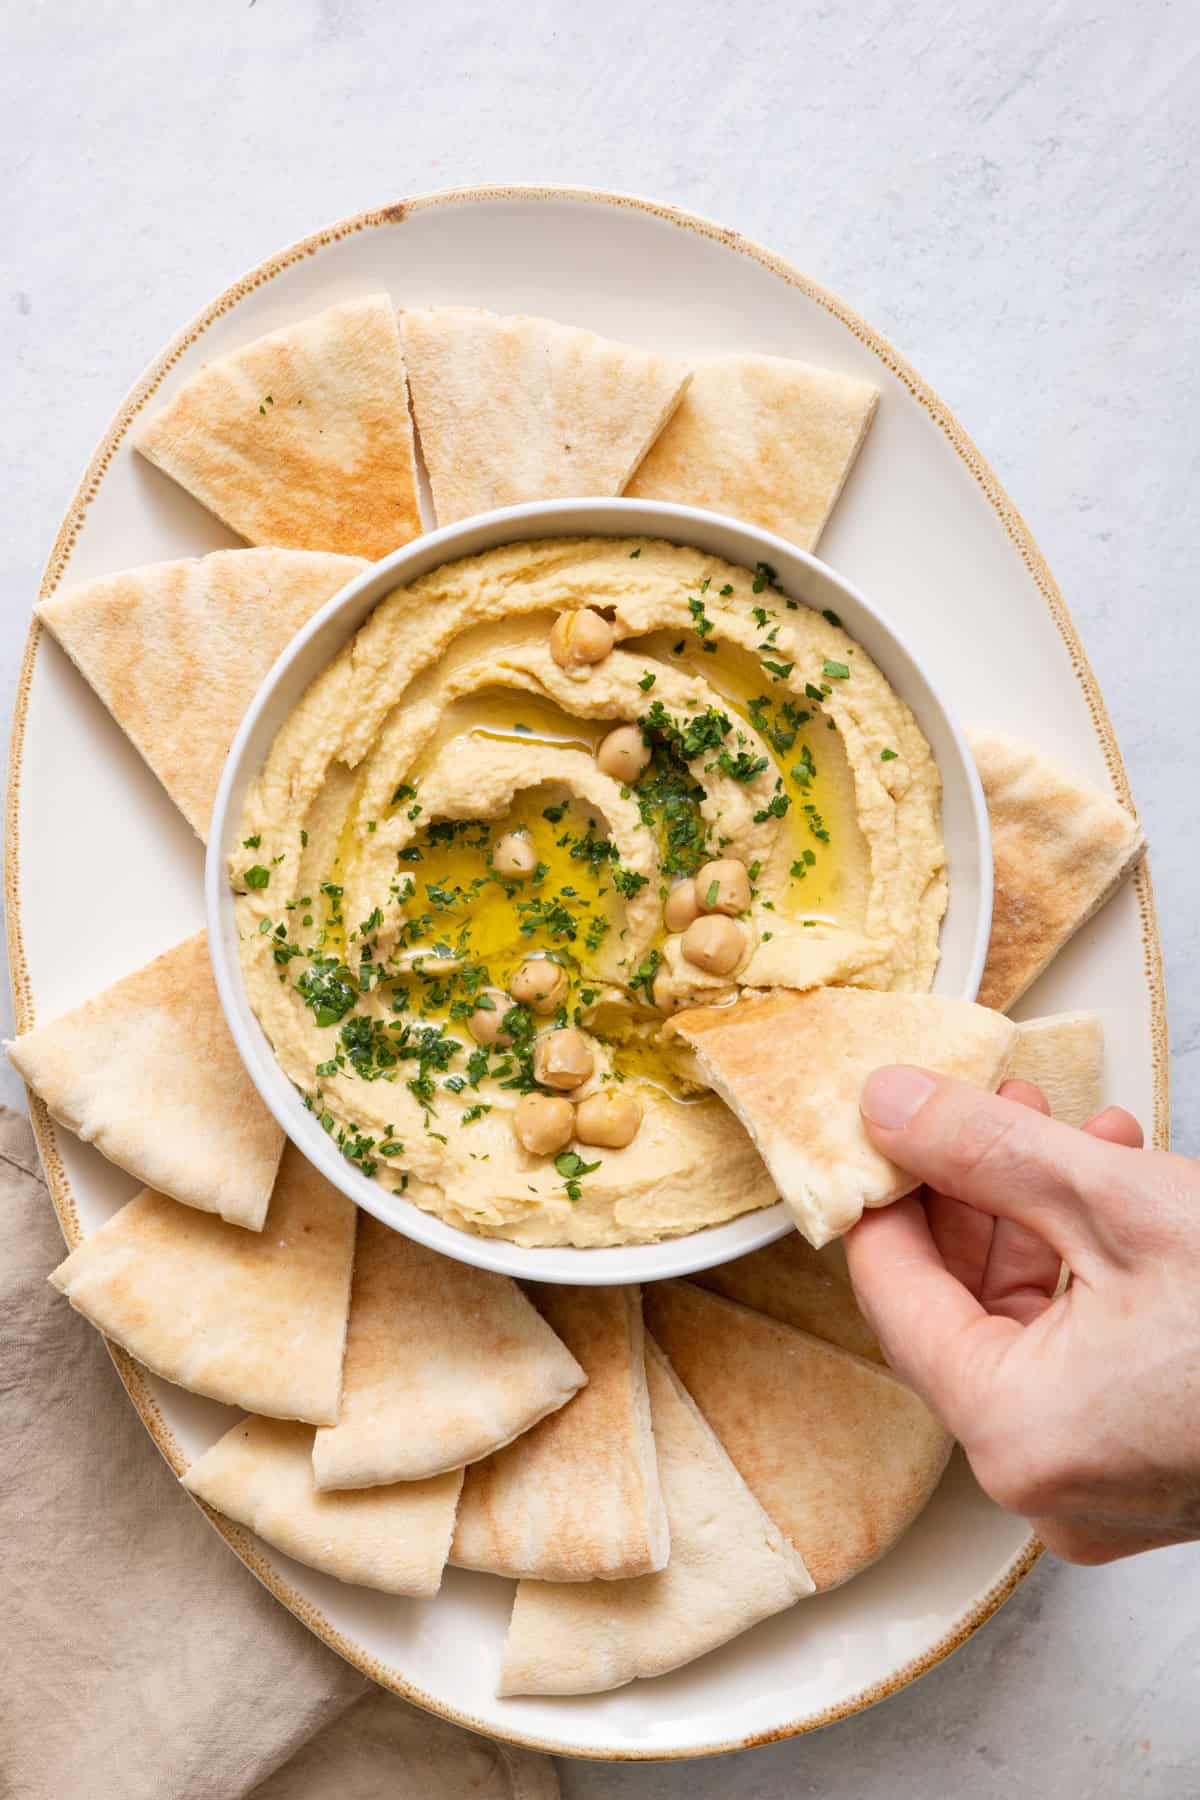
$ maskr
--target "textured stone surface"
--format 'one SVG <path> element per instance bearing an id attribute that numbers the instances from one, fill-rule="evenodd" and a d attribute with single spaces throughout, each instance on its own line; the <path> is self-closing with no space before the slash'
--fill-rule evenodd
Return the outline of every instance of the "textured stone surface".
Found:
<path id="1" fill-rule="evenodd" d="M 213 293 L 268 251 L 334 217 L 415 191 L 469 181 L 551 180 L 653 193 L 738 226 L 838 290 L 900 346 L 955 409 L 1016 497 L 1069 599 L 1107 695 L 1151 842 L 1170 989 L 1176 1146 L 1200 1151 L 1200 911 L 1195 904 L 1197 792 L 1196 438 L 1200 144 L 1196 13 L 1180 0 L 923 4 L 796 5 L 780 0 L 610 0 L 601 8 L 534 0 L 514 9 L 456 0 L 411 9 L 376 0 L 268 0 L 184 8 L 62 0 L 12 11 L 0 66 L 6 431 L 0 553 L 7 621 L 0 628 L 0 685 L 8 712 L 27 611 L 58 515 L 116 401 L 157 346 Z M 875 1712 L 813 1738 L 693 1767 L 564 1768 L 568 1800 L 627 1794 L 641 1800 L 763 1800 L 811 1794 L 930 1800 L 951 1796 L 1190 1796 L 1200 1791 L 1196 1713 L 1200 1555 L 1185 1549 L 1094 1572 L 1043 1564 L 999 1618 L 947 1665 Z M 20 1103 L 20 1087 L 6 1069 L 0 1092 Z"/>

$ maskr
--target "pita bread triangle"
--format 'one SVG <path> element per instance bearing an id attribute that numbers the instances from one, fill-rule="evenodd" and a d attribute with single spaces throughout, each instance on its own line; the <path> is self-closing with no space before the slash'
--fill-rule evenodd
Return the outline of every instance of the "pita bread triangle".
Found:
<path id="1" fill-rule="evenodd" d="M 1146 843 L 1135 818 L 1111 796 L 1074 777 L 1039 752 L 1004 738 L 971 734 L 970 743 L 982 783 L 991 826 L 994 866 L 994 900 L 991 939 L 979 996 L 982 1003 L 1006 1012 L 1041 974 L 1072 935 L 1101 908 L 1140 859 Z"/>
<path id="2" fill-rule="evenodd" d="M 136 434 L 135 447 L 249 543 L 334 552 L 376 560 L 421 533 L 413 441 L 405 374 L 394 309 L 386 294 L 347 301 L 240 347 L 202 367 Z"/>
<path id="3" fill-rule="evenodd" d="M 361 559 L 283 549 L 243 549 L 130 570 L 57 593 L 36 611 L 133 743 L 202 841 L 207 836 L 212 806 L 224 762 L 247 706 L 283 648 L 320 607 L 367 566 Z"/>
<path id="4" fill-rule="evenodd" d="M 640 1292 L 636 1289 L 537 1286 L 537 1307 L 586 1372 L 588 1382 L 567 1404 L 500 1451 L 467 1470 L 450 1559 L 457 1564 L 505 1576 L 547 1580 L 624 1579 L 663 1568 L 668 1558 L 669 1535 L 658 1475 L 646 1383 Z"/>
<path id="5" fill-rule="evenodd" d="M 646 455 L 625 492 L 631 496 L 685 503 L 745 519 L 809 550 L 816 544 L 849 474 L 874 417 L 879 391 L 867 382 L 793 360 L 761 355 L 735 355 L 701 360 L 677 410 Z"/>
<path id="6" fill-rule="evenodd" d="M 256 1413 L 322 1424 L 337 1417 L 354 1245 L 354 1204 L 321 1177 L 291 1144 L 284 1152 L 264 1231 L 249 1233 L 147 1189 L 139 1194 L 67 1257 L 49 1279 L 94 1326 L 157 1374 L 189 1390 Z"/>
<path id="7" fill-rule="evenodd" d="M 758 1504 L 658 1347 L 647 1337 L 646 1373 L 671 1545 L 670 1560 L 662 1571 L 624 1581 L 560 1583 L 522 1580 L 518 1586 L 503 1655 L 499 1694 L 568 1694 L 606 1691 L 638 1678 L 658 1676 L 695 1659 L 812 1592 L 812 1582 L 801 1559 Z"/>
<path id="8" fill-rule="evenodd" d="M 183 1477 L 184 1486 L 213 1508 L 249 1528 L 289 1557 L 339 1579 L 397 1595 L 434 1596 L 441 1585 L 463 1473 L 457 1470 L 429 1480 L 324 1494 L 312 1483 L 312 1427 L 288 1421 L 250 1417 L 235 1426 L 197 1460 Z"/>
<path id="9" fill-rule="evenodd" d="M 669 1027 L 691 1046 L 706 1080 L 733 1110 L 754 1141 L 801 1231 L 817 1249 L 855 1224 L 864 1207 L 881 1206 L 910 1191 L 917 1183 L 873 1148 L 862 1125 L 858 1102 L 864 1080 L 875 1068 L 892 1063 L 918 1064 L 994 1090 L 1015 1039 L 1015 1027 L 1001 1015 L 954 997 L 823 987 L 802 994 L 782 989 L 733 1007 L 696 1009 L 677 1014 Z"/>
<path id="10" fill-rule="evenodd" d="M 839 1240 L 817 1252 L 796 1230 L 755 1252 L 689 1277 L 695 1284 L 877 1363 L 886 1361 L 875 1336 L 860 1310 L 846 1270 Z"/>
<path id="11" fill-rule="evenodd" d="M 316 1434 L 313 1459 L 316 1483 L 322 1489 L 360 1487 L 420 1479 L 471 1463 L 501 1447 L 564 1404 L 586 1379 L 582 1368 L 510 1278 L 436 1254 L 362 1212 L 360 1219 L 341 1408 L 336 1423 Z"/>
<path id="12" fill-rule="evenodd" d="M 948 1433 L 909 1388 L 877 1365 L 682 1281 L 657 1282 L 647 1296 L 647 1319 L 677 1373 L 759 1503 L 800 1553 L 819 1591 L 840 1585 L 888 1550 L 925 1505 L 942 1475 L 952 1444 Z"/>
<path id="13" fill-rule="evenodd" d="M 206 935 L 203 931 L 58 1019 L 5 1044 L 10 1060 L 53 1116 L 137 1179 L 185 1204 L 255 1232 L 262 1228 L 285 1137 L 251 1083 L 225 1022 L 210 965 Z"/>
<path id="14" fill-rule="evenodd" d="M 1104 1035 L 1101 1021 L 1094 1013 L 1078 1012 L 1019 1022 L 1016 1041 L 1005 1072 L 1005 1079 L 1019 1079 L 1036 1085 L 1045 1096 L 1053 1117 L 1071 1125 L 1081 1126 L 1104 1108 Z"/>
<path id="15" fill-rule="evenodd" d="M 414 409 L 439 525 L 494 508 L 537 499 L 619 494 L 678 402 L 690 372 L 686 364 L 547 319 L 500 316 L 473 308 L 403 311 L 400 326 Z"/>

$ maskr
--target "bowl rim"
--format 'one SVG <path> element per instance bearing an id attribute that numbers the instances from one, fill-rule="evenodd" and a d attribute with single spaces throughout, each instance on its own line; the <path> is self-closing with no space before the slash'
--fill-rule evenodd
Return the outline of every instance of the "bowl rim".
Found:
<path id="1" fill-rule="evenodd" d="M 262 717 L 310 644 L 344 613 L 357 619 L 320 666 L 325 668 L 390 593 L 436 567 L 510 543 L 552 537 L 647 536 L 707 550 L 702 534 L 734 532 L 752 540 L 753 562 L 799 567 L 835 587 L 913 669 L 953 746 L 970 813 L 978 872 L 973 941 L 961 997 L 976 998 L 990 938 L 993 878 L 990 830 L 983 791 L 963 728 L 923 660 L 882 612 L 829 563 L 759 526 L 729 515 L 670 502 L 590 496 L 528 502 L 483 513 L 423 533 L 363 570 L 326 602 L 290 640 L 265 676 L 241 721 L 222 770 L 211 816 L 204 866 L 204 904 L 211 964 L 223 1013 L 244 1067 L 286 1137 L 332 1184 L 381 1221 L 438 1253 L 518 1279 L 580 1285 L 604 1285 L 672 1278 L 700 1272 L 774 1243 L 794 1227 L 782 1202 L 713 1226 L 654 1242 L 601 1247 L 523 1246 L 506 1239 L 468 1232 L 386 1190 L 346 1160 L 296 1096 L 246 996 L 233 926 L 234 896 L 227 875 L 227 856 L 247 786 L 259 772 L 280 723 L 250 768 L 246 763 Z M 869 653 L 908 704 L 904 691 L 873 646 Z M 317 675 L 313 671 L 291 699 L 289 714 Z"/>

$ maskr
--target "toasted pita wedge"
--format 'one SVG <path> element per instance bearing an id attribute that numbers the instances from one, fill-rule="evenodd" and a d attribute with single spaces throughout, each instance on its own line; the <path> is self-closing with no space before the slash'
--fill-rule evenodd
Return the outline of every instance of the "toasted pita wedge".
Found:
<path id="1" fill-rule="evenodd" d="M 264 1231 L 252 1234 L 145 1189 L 65 1259 L 49 1279 L 90 1322 L 164 1379 L 224 1403 L 277 1417 L 325 1423 L 337 1418 L 354 1246 L 355 1207 L 289 1145 L 284 1154 Z"/>
<path id="2" fill-rule="evenodd" d="M 420 534 L 421 526 L 405 373 L 394 310 L 386 294 L 343 303 L 252 342 L 203 367 L 139 430 L 134 446 L 248 542 L 347 554 L 375 560 Z"/>
<path id="3" fill-rule="evenodd" d="M 879 391 L 867 382 L 788 359 L 759 355 L 734 355 L 700 361 L 679 407 L 637 470 L 626 491 L 631 496 L 688 504 L 743 518 L 810 550 L 816 543 L 839 496 L 873 419 Z"/>
<path id="4" fill-rule="evenodd" d="M 440 526 L 474 513 L 534 499 L 619 494 L 677 404 L 690 372 L 685 364 L 546 319 L 500 316 L 466 307 L 403 312 L 401 331 L 415 414 Z"/>
<path id="5" fill-rule="evenodd" d="M 220 774 L 242 716 L 281 650 L 320 607 L 368 565 L 361 559 L 279 549 L 245 549 L 137 568 L 58 593 L 36 611 L 116 719 L 201 839 L 205 839 Z"/>
<path id="6" fill-rule="evenodd" d="M 201 932 L 69 1013 L 4 1045 L 11 1062 L 55 1117 L 137 1179 L 179 1201 L 253 1231 L 262 1229 L 285 1137 L 252 1085 L 225 1022 L 211 970 L 206 934 Z"/>
<path id="7" fill-rule="evenodd" d="M 341 1410 L 333 1427 L 317 1432 L 313 1456 L 316 1484 L 322 1489 L 355 1488 L 420 1479 L 471 1463 L 503 1446 L 565 1403 L 587 1378 L 578 1363 L 511 1279 L 436 1254 L 363 1213 L 360 1217 Z"/>
<path id="8" fill-rule="evenodd" d="M 499 1691 L 502 1695 L 587 1693 L 613 1689 L 635 1679 L 660 1675 L 694 1660 L 814 1591 L 803 1561 L 758 1504 L 657 1346 L 646 1338 L 646 1369 L 659 1467 L 670 1532 L 670 1560 L 662 1571 L 619 1582 L 520 1582 L 505 1643 Z"/>
<path id="9" fill-rule="evenodd" d="M 1043 1092 L 1053 1117 L 1078 1127 L 1096 1115 L 1104 1106 L 1104 1036 L 1101 1021 L 1094 1013 L 1078 1012 L 1019 1022 L 1017 1037 L 1003 1078 L 1030 1082 Z"/>
<path id="10" fill-rule="evenodd" d="M 428 1480 L 333 1494 L 317 1491 L 312 1480 L 312 1428 L 306 1425 L 252 1416 L 231 1429 L 188 1470 L 182 1482 L 193 1494 L 298 1561 L 342 1580 L 397 1595 L 433 1596 L 440 1587 L 462 1482 L 462 1470 Z"/>
<path id="11" fill-rule="evenodd" d="M 669 1028 L 692 1047 L 706 1080 L 729 1105 L 753 1139 L 801 1231 L 817 1249 L 850 1228 L 866 1208 L 884 1205 L 910 1191 L 917 1182 L 873 1148 L 860 1121 L 859 1099 L 863 1083 L 872 1070 L 889 1063 L 914 1063 L 993 1089 L 998 1084 L 1015 1036 L 1015 1026 L 1000 1015 L 953 997 L 823 987 L 803 994 L 784 989 L 731 1007 L 698 1009 L 677 1014 Z"/>
<path id="12" fill-rule="evenodd" d="M 858 1307 L 837 1241 L 818 1252 L 796 1231 L 760 1250 L 690 1277 L 697 1285 L 875 1362 L 885 1362 L 878 1341 Z"/>
<path id="13" fill-rule="evenodd" d="M 986 799 L 992 835 L 995 885 L 991 939 L 979 996 L 981 1003 L 1006 1012 L 1033 983 L 1071 936 L 1104 905 L 1142 856 L 1146 843 L 1136 820 L 1115 799 L 1071 775 L 1035 750 L 1003 738 L 972 735 L 970 741 Z"/>
<path id="14" fill-rule="evenodd" d="M 645 1375 L 641 1301 L 638 1289 L 537 1286 L 534 1297 L 541 1312 L 587 1373 L 587 1385 L 567 1404 L 504 1449 L 467 1470 L 450 1559 L 458 1565 L 511 1577 L 561 1581 L 628 1578 L 664 1568 L 668 1558 L 669 1535 L 658 1475 Z"/>
<path id="15" fill-rule="evenodd" d="M 757 1500 L 800 1553 L 819 1591 L 838 1586 L 882 1555 L 910 1525 L 936 1488 L 951 1450 L 951 1437 L 913 1392 L 886 1369 L 684 1282 L 655 1282 L 647 1295 L 647 1318 L 676 1371 Z"/>

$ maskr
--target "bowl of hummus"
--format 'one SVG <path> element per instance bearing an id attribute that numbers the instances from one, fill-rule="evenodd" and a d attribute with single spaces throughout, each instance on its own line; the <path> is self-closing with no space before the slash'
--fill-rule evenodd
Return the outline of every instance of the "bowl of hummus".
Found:
<path id="1" fill-rule="evenodd" d="M 636 1281 L 689 1273 L 760 1247 L 791 1228 L 764 1165 L 735 1116 L 706 1086 L 668 1021 L 690 1004 L 731 1004 L 765 988 L 840 985 L 975 995 L 986 952 L 991 906 L 990 846 L 983 797 L 960 729 L 916 657 L 880 614 L 824 563 L 751 526 L 689 508 L 637 501 L 579 499 L 512 508 L 430 533 L 370 568 L 316 615 L 276 664 L 241 725 L 216 800 L 206 872 L 206 904 L 216 980 L 236 1043 L 259 1090 L 290 1138 L 327 1177 L 383 1221 L 442 1252 L 519 1277 L 578 1283 Z"/>

